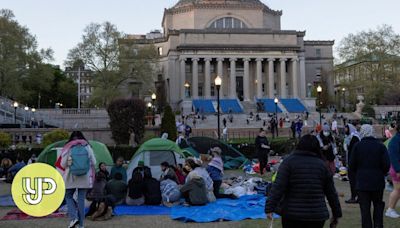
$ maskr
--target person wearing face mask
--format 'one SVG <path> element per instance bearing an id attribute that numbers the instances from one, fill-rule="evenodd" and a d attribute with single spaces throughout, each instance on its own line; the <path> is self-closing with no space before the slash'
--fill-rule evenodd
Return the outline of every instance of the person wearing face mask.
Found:
<path id="1" fill-rule="evenodd" d="M 350 162 L 351 154 L 353 148 L 356 143 L 360 141 L 360 136 L 356 129 L 354 125 L 348 123 L 345 127 L 345 137 L 343 146 L 346 153 L 346 158 L 347 166 Z M 345 201 L 345 203 L 349 204 L 353 204 L 358 203 L 357 198 L 357 193 L 355 189 L 355 173 L 350 169 L 349 168 L 348 173 L 349 180 L 351 192 L 351 198 Z"/>
<path id="2" fill-rule="evenodd" d="M 336 146 L 335 141 L 331 133 L 329 125 L 325 124 L 324 124 L 322 128 L 322 130 L 318 135 L 317 137 L 320 143 L 321 151 L 323 156 L 326 161 L 328 167 L 331 172 L 332 176 L 336 171 L 335 160 L 336 156 L 334 151 L 336 150 Z"/>

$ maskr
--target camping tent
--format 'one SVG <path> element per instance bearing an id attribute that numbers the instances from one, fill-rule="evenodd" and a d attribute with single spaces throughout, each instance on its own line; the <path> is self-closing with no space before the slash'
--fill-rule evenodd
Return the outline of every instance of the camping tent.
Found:
<path id="1" fill-rule="evenodd" d="M 222 158 L 224 162 L 224 169 L 236 169 L 250 161 L 240 152 L 236 149 L 222 141 L 207 137 L 192 137 L 187 140 L 189 147 L 184 149 L 188 150 L 191 149 L 196 151 L 201 154 L 207 154 L 211 148 L 217 146 L 221 148 L 222 152 Z"/>
<path id="2" fill-rule="evenodd" d="M 63 140 L 52 144 L 46 147 L 40 154 L 37 161 L 39 162 L 46 163 L 53 166 L 55 165 L 57 159 L 61 154 L 62 147 L 66 144 L 67 140 Z M 96 163 L 96 168 L 97 170 L 99 162 L 103 162 L 108 166 L 112 166 L 113 164 L 113 160 L 107 147 L 102 143 L 95 141 L 89 141 L 90 144 L 93 150 L 96 159 L 97 165 Z"/>
<path id="3" fill-rule="evenodd" d="M 186 158 L 192 156 L 197 156 L 191 152 L 186 150 L 182 150 L 176 143 L 167 139 L 155 138 L 149 140 L 142 144 L 136 152 L 131 159 L 127 172 L 128 180 L 131 178 L 133 170 L 137 167 L 139 161 L 143 161 L 145 166 L 150 167 L 152 172 L 153 177 L 157 179 L 161 176 L 161 169 L 160 164 L 165 161 L 172 165 L 183 164 Z"/>

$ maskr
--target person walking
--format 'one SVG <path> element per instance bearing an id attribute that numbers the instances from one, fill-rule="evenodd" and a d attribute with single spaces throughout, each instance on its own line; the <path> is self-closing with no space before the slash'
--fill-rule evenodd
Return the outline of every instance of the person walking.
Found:
<path id="1" fill-rule="evenodd" d="M 400 197 L 400 129 L 398 125 L 396 124 L 392 124 L 392 128 L 397 130 L 395 131 L 397 131 L 393 137 L 391 139 L 389 143 L 388 148 L 390 158 L 391 166 L 389 173 L 392 179 L 393 185 L 393 190 L 390 195 L 389 198 L 388 204 L 388 208 L 385 214 L 387 217 L 394 218 L 399 218 L 400 216 L 395 210 L 396 205 Z"/>
<path id="2" fill-rule="evenodd" d="M 259 162 L 260 170 L 260 174 L 262 175 L 264 174 L 264 170 L 267 166 L 268 162 L 268 156 L 270 149 L 269 143 L 267 137 L 266 138 L 266 133 L 263 128 L 261 128 L 258 136 L 256 137 L 255 142 L 256 152 Z"/>
<path id="3" fill-rule="evenodd" d="M 349 161 L 350 159 L 352 150 L 355 144 L 360 141 L 360 136 L 355 126 L 351 124 L 347 124 L 345 127 L 345 137 L 343 146 L 346 153 L 346 157 L 347 167 L 349 168 L 348 164 L 350 163 Z M 348 172 L 349 181 L 350 185 L 351 193 L 351 198 L 345 201 L 345 203 L 349 204 L 353 204 L 358 203 L 357 198 L 357 192 L 355 189 L 355 175 L 353 171 L 349 169 Z"/>
<path id="4" fill-rule="evenodd" d="M 275 181 L 272 185 L 270 196 L 266 202 L 265 211 L 269 219 L 272 219 L 272 213 L 276 213 L 282 216 L 282 228 L 322 228 L 329 217 L 329 213 L 325 199 L 327 199 L 332 211 L 332 218 L 330 222 L 333 227 L 338 224 L 338 220 L 342 215 L 341 207 L 332 176 L 325 164 L 320 151 L 319 140 L 314 136 L 309 134 L 302 137 L 295 150 L 280 165 Z"/>
<path id="5" fill-rule="evenodd" d="M 356 181 L 356 189 L 358 192 L 358 199 L 360 206 L 362 224 L 362 228 L 383 228 L 383 216 L 385 204 L 382 200 L 383 198 L 383 193 L 385 186 L 385 176 L 388 172 L 390 167 L 390 162 L 388 153 L 386 147 L 378 140 L 374 138 L 374 131 L 372 126 L 368 124 L 361 125 L 360 133 L 361 137 L 361 141 L 355 144 L 351 154 L 350 163 L 350 170 L 355 173 Z M 371 217 L 371 202 L 374 208 L 373 215 L 373 221 Z"/>
<path id="6" fill-rule="evenodd" d="M 95 168 L 96 160 L 91 146 L 80 131 L 74 131 L 71 135 L 69 140 L 65 145 L 62 150 L 60 158 L 58 162 L 60 170 L 62 170 L 66 189 L 65 197 L 67 205 L 70 222 L 68 227 L 72 228 L 79 224 L 80 228 L 84 227 L 85 211 L 85 199 L 87 190 L 92 188 L 95 176 Z M 77 202 L 75 201 L 73 196 L 77 190 Z"/>

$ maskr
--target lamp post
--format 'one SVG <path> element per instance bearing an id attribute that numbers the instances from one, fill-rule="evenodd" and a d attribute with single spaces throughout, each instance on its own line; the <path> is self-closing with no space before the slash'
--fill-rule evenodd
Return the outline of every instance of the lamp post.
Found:
<path id="1" fill-rule="evenodd" d="M 275 126 L 272 126 L 270 126 L 275 128 L 277 137 L 279 136 L 279 128 L 277 127 L 275 127 L 278 126 L 278 103 L 279 101 L 277 97 L 276 96 L 274 100 L 275 106 L 275 116 L 276 120 L 275 122 Z"/>
<path id="2" fill-rule="evenodd" d="M 343 98 L 343 106 L 342 111 L 345 112 L 346 110 L 346 99 L 345 101 L 346 96 L 345 98 L 346 88 L 344 87 L 342 88 Z"/>
<path id="3" fill-rule="evenodd" d="M 322 88 L 320 85 L 317 87 L 318 99 L 319 104 L 318 106 L 319 112 L 320 122 L 320 126 L 322 126 L 322 119 L 321 108 L 322 104 L 321 100 Z"/>
<path id="4" fill-rule="evenodd" d="M 31 121 L 35 119 L 35 115 L 36 109 L 34 108 L 31 109 L 32 114 Z M 35 127 L 33 125 L 33 122 L 31 122 L 31 126 Z"/>
<path id="5" fill-rule="evenodd" d="M 14 124 L 18 123 L 17 122 L 16 117 L 16 112 L 19 104 L 17 103 L 19 102 L 15 102 L 13 103 L 14 111 Z"/>
<path id="6" fill-rule="evenodd" d="M 184 85 L 185 89 L 185 94 L 186 98 L 189 98 L 190 96 L 190 84 L 187 82 L 186 81 Z"/>
<path id="7" fill-rule="evenodd" d="M 152 116 L 153 114 L 152 121 L 152 125 L 155 126 L 155 114 L 156 102 L 155 104 L 156 99 L 156 95 L 154 92 L 151 96 L 152 102 L 153 102 L 153 106 L 152 111 L 153 111 Z"/>
<path id="8" fill-rule="evenodd" d="M 27 123 L 28 121 L 27 122 L 28 116 L 29 107 L 27 106 L 26 105 L 24 109 L 25 111 L 25 116 L 24 114 L 25 118 L 24 116 L 24 122 Z"/>
<path id="9" fill-rule="evenodd" d="M 218 140 L 220 140 L 220 89 L 222 82 L 222 80 L 220 76 L 217 76 L 214 81 L 217 91 L 217 120 L 218 136 Z"/>

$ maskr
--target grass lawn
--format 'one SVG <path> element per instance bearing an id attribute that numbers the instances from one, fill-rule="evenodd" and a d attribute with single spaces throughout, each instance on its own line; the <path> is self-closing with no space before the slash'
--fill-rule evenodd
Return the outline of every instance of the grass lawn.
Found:
<path id="1" fill-rule="evenodd" d="M 209 228 L 213 227 L 224 228 L 241 227 L 245 228 L 258 227 L 263 228 L 268 227 L 268 222 L 265 220 L 247 220 L 239 222 L 220 222 L 200 224 L 196 223 L 184 223 L 171 220 L 168 216 L 122 216 L 118 217 L 115 217 L 108 221 L 102 222 L 94 222 L 86 221 L 85 227 L 93 227 L 100 228 L 104 227 L 108 228 L 113 227 L 143 227 L 147 228 L 158 227 L 176 228 L 185 227 L 204 227 Z M 338 192 L 345 194 L 340 199 L 344 216 L 339 221 L 338 227 L 349 228 L 354 228 L 361 227 L 360 222 L 360 213 L 358 205 L 348 205 L 343 202 L 349 197 L 349 189 L 348 182 L 342 182 L 337 180 L 336 185 Z M 66 218 L 60 218 L 56 219 L 38 219 L 19 221 L 0 221 L 0 227 L 19 227 L 23 228 L 32 227 L 44 227 L 48 228 L 63 227 L 67 227 L 68 219 Z M 400 227 L 400 219 L 390 219 L 385 217 L 384 220 L 386 228 L 396 228 Z M 10 194 L 10 185 L 0 182 L 0 195 Z M 9 211 L 15 208 L 12 207 L 0 207 L 0 219 Z M 242 174 L 240 171 L 226 171 L 227 175 L 233 175 Z M 274 227 L 281 227 L 280 221 L 278 220 L 274 222 Z M 384 199 L 387 200 L 389 192 L 385 192 L 385 196 Z M 329 227 L 328 223 L 325 227 Z"/>

